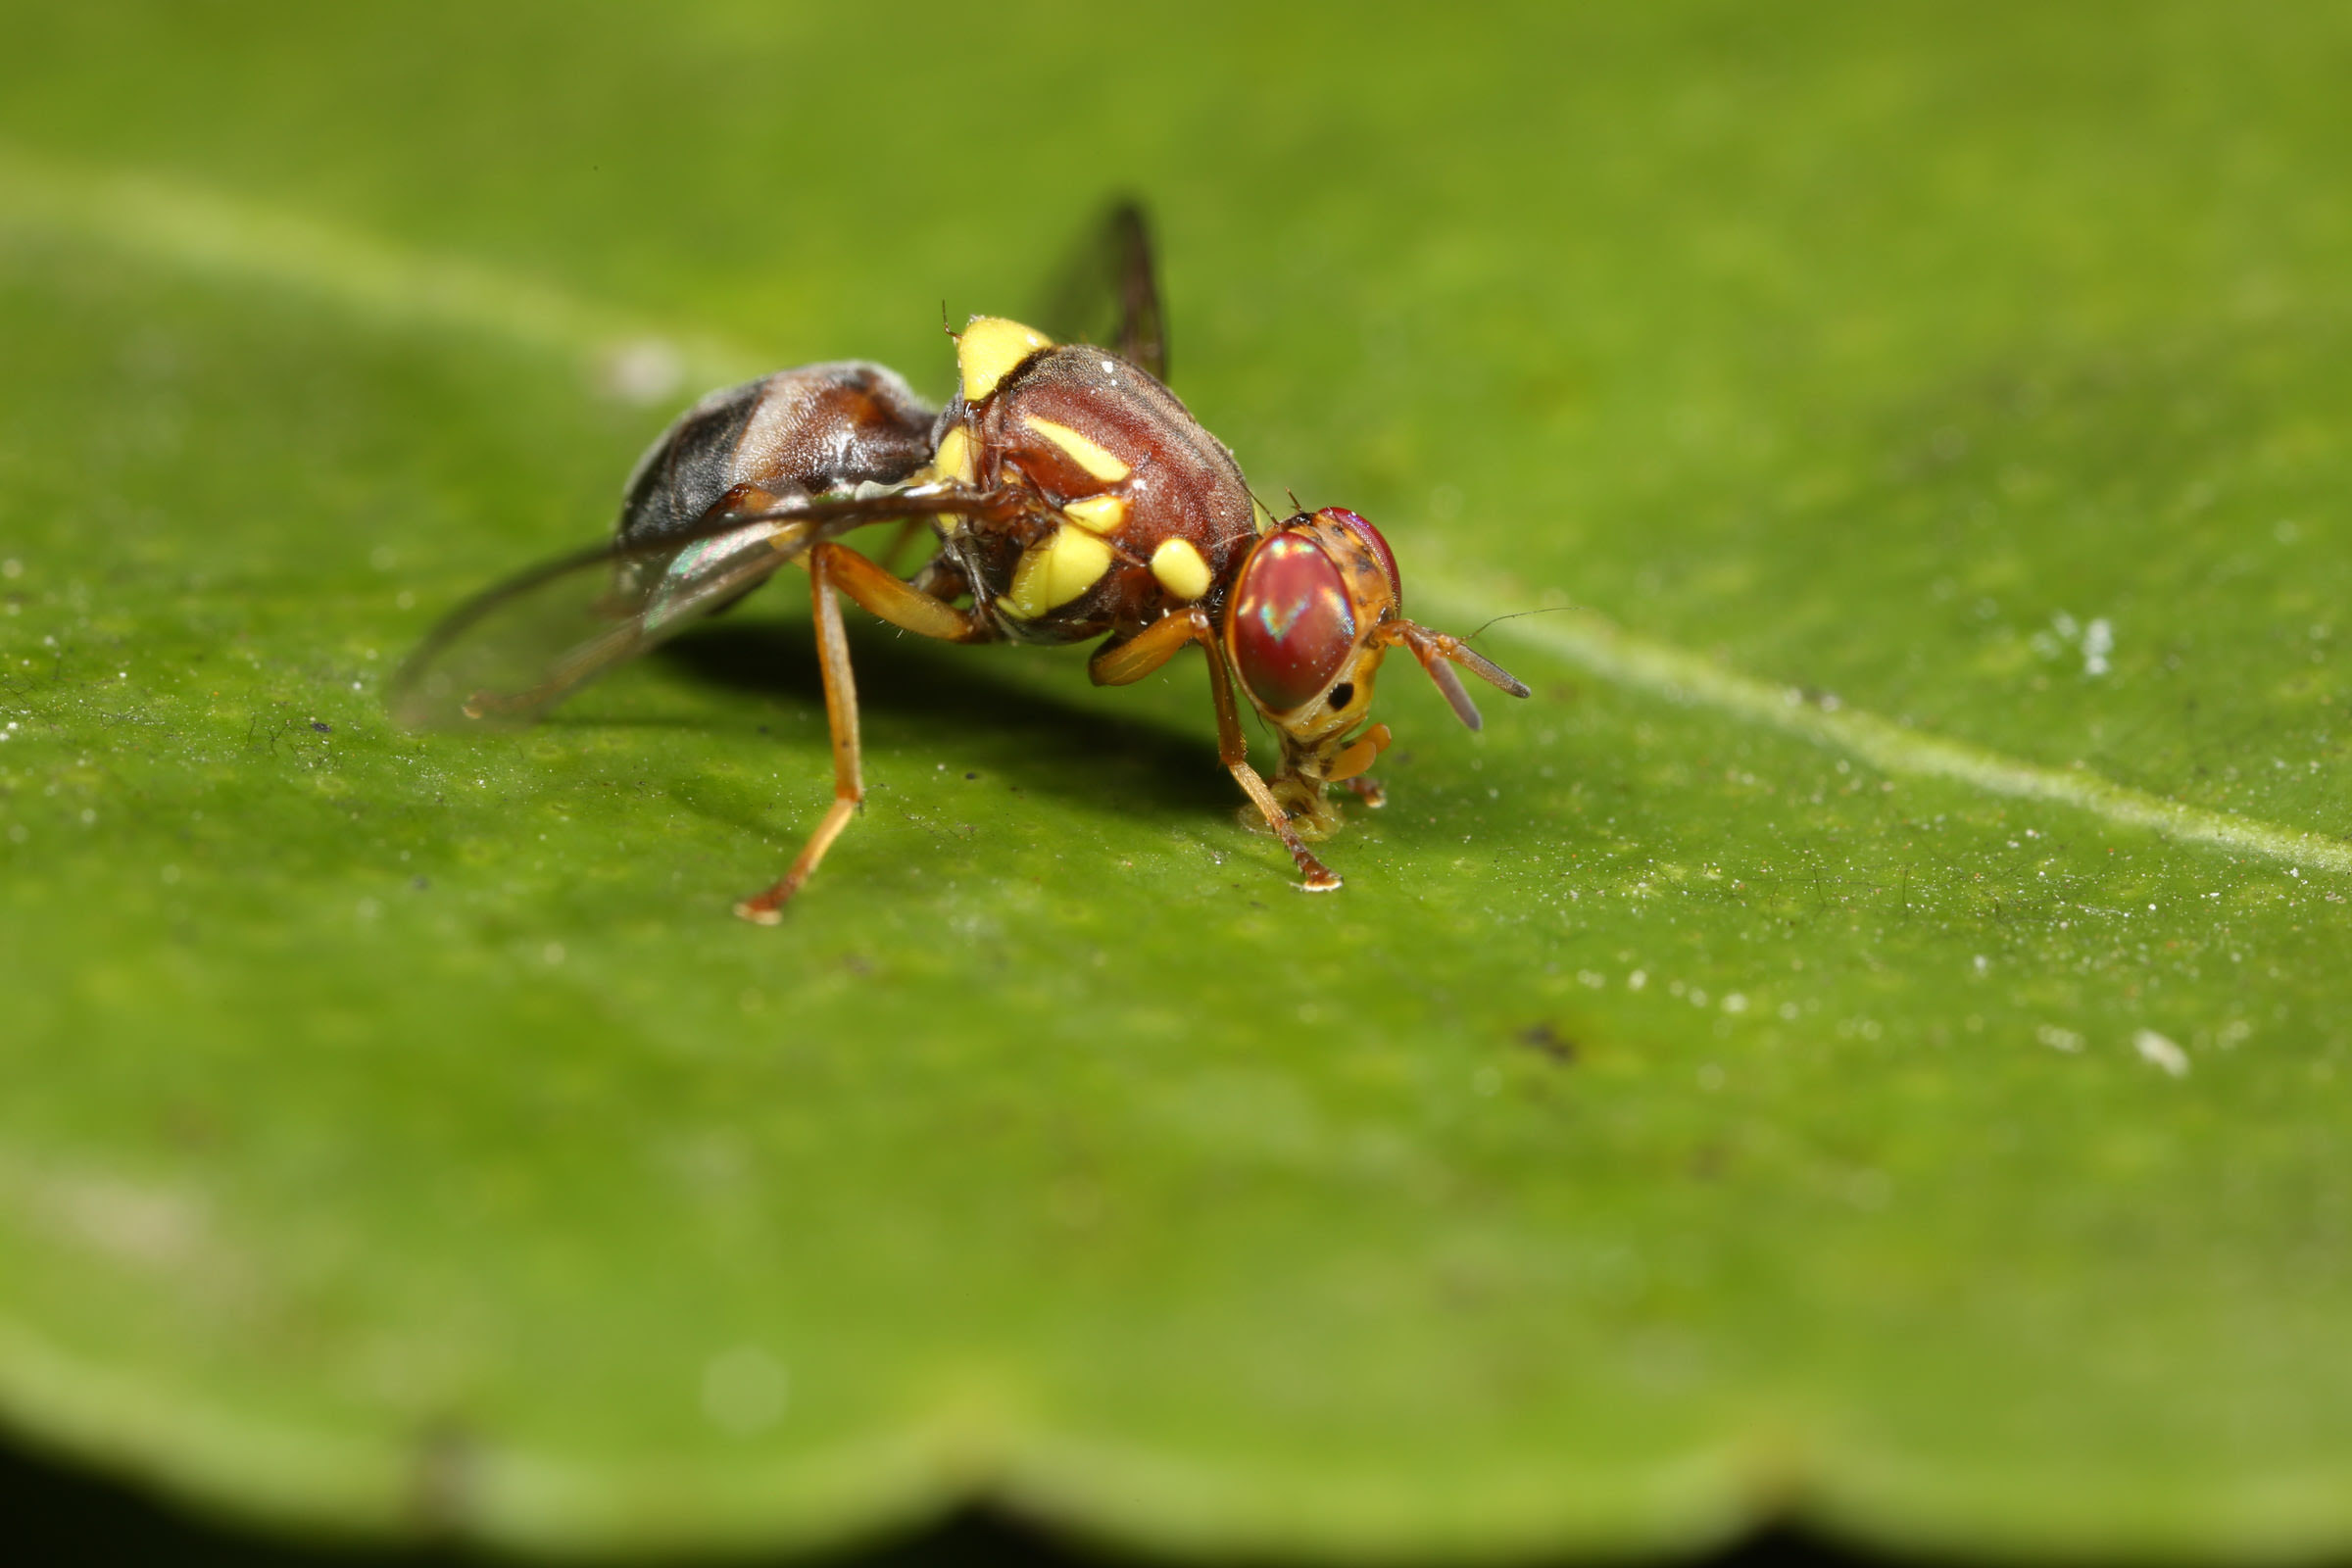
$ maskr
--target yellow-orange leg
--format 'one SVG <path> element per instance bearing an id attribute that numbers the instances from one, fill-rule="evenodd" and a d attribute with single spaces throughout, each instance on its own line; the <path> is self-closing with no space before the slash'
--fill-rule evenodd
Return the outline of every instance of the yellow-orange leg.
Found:
<path id="1" fill-rule="evenodd" d="M 854 675 L 835 588 L 880 617 L 920 634 L 948 640 L 974 640 L 984 629 L 977 617 L 912 588 L 846 546 L 827 542 L 811 547 L 801 560 L 810 573 L 813 615 L 836 775 L 835 800 L 783 877 L 761 894 L 738 903 L 735 913 L 758 924 L 779 924 L 782 906 L 799 891 L 862 804 L 859 729 Z"/>
<path id="2" fill-rule="evenodd" d="M 1386 790 L 1365 771 L 1392 743 L 1391 731 L 1384 722 L 1372 725 L 1335 758 L 1325 773 L 1327 783 L 1342 784 L 1355 794 L 1369 808 L 1378 808 L 1386 804 Z"/>
<path id="3" fill-rule="evenodd" d="M 1198 608 L 1170 613 L 1126 643 L 1103 647 L 1090 662 L 1090 674 L 1098 685 L 1129 684 L 1157 669 L 1186 646 L 1199 642 L 1206 655 L 1218 730 L 1220 759 L 1292 855 L 1301 875 L 1303 891 L 1322 892 L 1340 889 L 1343 881 L 1308 851 L 1263 779 L 1248 761 L 1246 737 L 1241 726 L 1227 671 L 1208 612 Z"/>

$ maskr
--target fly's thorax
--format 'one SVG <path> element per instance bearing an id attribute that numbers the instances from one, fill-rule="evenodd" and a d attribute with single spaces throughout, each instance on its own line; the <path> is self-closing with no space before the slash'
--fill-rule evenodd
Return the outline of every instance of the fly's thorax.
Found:
<path id="1" fill-rule="evenodd" d="M 1011 489 L 1032 500 L 1012 521 L 967 526 L 958 553 L 971 564 L 976 591 L 1010 636 L 1029 641 L 1067 641 L 1150 623 L 1165 612 L 1210 599 L 1254 536 L 1251 499 L 1231 457 L 1157 380 L 1107 351 L 1082 345 L 1054 345 L 1018 323 L 981 317 L 959 338 L 959 395 L 944 422 L 934 466 L 938 477 L 983 489 Z"/>

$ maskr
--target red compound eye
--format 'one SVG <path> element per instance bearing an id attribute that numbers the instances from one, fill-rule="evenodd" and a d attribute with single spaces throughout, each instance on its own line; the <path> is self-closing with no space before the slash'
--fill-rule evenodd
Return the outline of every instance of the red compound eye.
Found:
<path id="1" fill-rule="evenodd" d="M 1324 508 L 1320 514 L 1322 518 L 1340 525 L 1358 538 L 1377 561 L 1386 576 L 1397 609 L 1401 610 L 1401 590 L 1400 577 L 1393 553 L 1384 538 L 1369 520 L 1350 511 L 1338 508 Z"/>
<path id="2" fill-rule="evenodd" d="M 1262 708 L 1275 714 L 1296 710 L 1314 698 L 1337 674 L 1355 642 L 1355 618 L 1341 571 L 1316 543 L 1300 534 L 1283 530 L 1266 538 L 1245 564 L 1228 615 L 1228 644 L 1242 681 Z"/>

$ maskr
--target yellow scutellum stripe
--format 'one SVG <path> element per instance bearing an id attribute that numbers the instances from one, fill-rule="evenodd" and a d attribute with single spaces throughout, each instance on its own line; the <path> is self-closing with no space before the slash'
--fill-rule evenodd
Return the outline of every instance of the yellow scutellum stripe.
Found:
<path id="1" fill-rule="evenodd" d="M 1491 634 L 1576 665 L 1597 677 L 1683 704 L 1707 707 L 1838 750 L 1889 775 L 1948 779 L 2004 797 L 2054 802 L 2179 841 L 2251 854 L 2314 870 L 2352 873 L 2352 842 L 2180 803 L 2115 783 L 2077 763 L 2063 767 L 2035 763 L 1896 723 L 1875 712 L 1823 701 L 1735 672 L 1695 653 L 1625 630 L 1596 612 L 1577 608 L 1502 621 Z M 1488 612 L 1477 608 L 1485 597 L 1424 570 L 1418 572 L 1418 596 L 1439 600 L 1446 622 L 1475 627 Z"/>
<path id="2" fill-rule="evenodd" d="M 0 229 L 29 227 L 106 244 L 140 258 L 300 290 L 365 313 L 460 329 L 571 357 L 607 355 L 634 344 L 673 344 L 686 390 L 742 379 L 759 368 L 755 356 L 727 344 L 680 341 L 549 288 L 466 264 L 420 255 L 254 203 L 150 177 L 60 167 L 0 145 Z M 1597 678 L 1805 737 L 1893 775 L 1949 779 L 2002 797 L 2053 802 L 2181 842 L 2233 851 L 2316 870 L 2352 873 L 2352 845 L 2335 838 L 2181 804 L 2114 783 L 2081 766 L 2052 767 L 1926 733 L 1852 707 L 1828 708 L 1664 642 L 1625 631 L 1595 612 L 1576 609 L 1502 622 L 1493 635 L 1584 669 Z M 1446 622 L 1474 627 L 1492 615 L 1498 594 L 1479 592 L 1417 564 L 1413 576 L 1418 600 L 1436 599 Z"/>
<path id="3" fill-rule="evenodd" d="M 1027 427 L 1057 447 L 1092 477 L 1103 483 L 1115 483 L 1127 479 L 1133 470 L 1127 463 L 1087 436 L 1067 425 L 1032 415 L 1023 419 Z"/>

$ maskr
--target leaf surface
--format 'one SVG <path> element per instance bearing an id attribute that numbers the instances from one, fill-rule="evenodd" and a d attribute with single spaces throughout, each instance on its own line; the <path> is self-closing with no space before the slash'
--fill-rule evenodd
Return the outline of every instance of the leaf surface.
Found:
<path id="1" fill-rule="evenodd" d="M 350 1531 L 448 1530 L 543 1549 L 806 1545 L 863 1537 L 976 1495 L 1160 1550 L 1400 1557 L 1686 1548 L 1782 1511 L 1913 1549 L 2308 1556 L 2352 1544 L 2352 1182 L 2345 1163 L 2343 640 L 2348 480 L 2341 18 L 2320 11 L 1680 8 L 1497 20 L 1195 9 L 1174 32 L 999 8 L 775 16 L 713 5 L 625 18 L 554 7 L 21 12 L 0 79 L 0 1412 L 29 1436 L 229 1508 Z M 1469 736 L 1408 667 L 1384 686 L 1391 805 L 1329 846 L 1347 891 L 1303 900 L 1277 845 L 1237 825 L 1197 666 L 1106 693 L 1068 658 L 854 633 L 872 797 L 783 930 L 731 921 L 823 807 L 828 754 L 805 610 L 777 589 L 510 737 L 407 734 L 382 713 L 387 672 L 446 606 L 515 565 L 595 540 L 635 452 L 700 388 L 771 365 L 872 356 L 945 389 L 935 308 L 1021 312 L 1103 195 L 1153 200 L 1184 395 L 1267 493 L 1358 507 L 1396 543 L 1412 612 L 1479 641 L 1537 689 Z"/>

